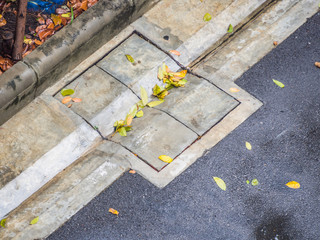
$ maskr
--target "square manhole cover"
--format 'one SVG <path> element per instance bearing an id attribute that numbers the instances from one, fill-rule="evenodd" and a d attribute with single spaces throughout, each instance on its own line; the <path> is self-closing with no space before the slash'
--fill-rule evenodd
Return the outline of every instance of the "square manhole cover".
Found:
<path id="1" fill-rule="evenodd" d="M 167 165 L 157 157 L 161 155 L 167 155 L 174 159 L 222 119 L 240 103 L 238 101 L 205 79 L 188 73 L 185 78 L 188 82 L 185 87 L 171 89 L 169 94 L 163 103 L 153 108 L 147 107 L 143 109 L 144 114 L 143 118 L 134 118 L 132 124 L 132 131 L 128 132 L 126 138 L 117 134 L 110 139 L 120 144 L 135 154 L 146 163 L 158 171 Z M 96 64 L 64 88 L 77 88 L 75 95 L 84 101 L 80 104 L 76 104 L 70 108 L 84 118 L 94 126 L 98 126 L 104 136 L 111 135 L 111 130 L 115 120 L 124 120 L 131 107 L 140 100 L 140 86 L 144 87 L 149 94 L 149 101 L 158 100 L 151 95 L 154 84 L 163 85 L 157 78 L 157 70 L 163 63 L 170 64 L 170 68 L 178 70 L 179 66 L 161 50 L 136 34 L 133 34 Z M 125 55 L 133 56 L 134 63 L 129 62 Z M 62 97 L 58 93 L 55 97 L 61 101 Z M 104 122 L 96 120 L 104 118 Z"/>

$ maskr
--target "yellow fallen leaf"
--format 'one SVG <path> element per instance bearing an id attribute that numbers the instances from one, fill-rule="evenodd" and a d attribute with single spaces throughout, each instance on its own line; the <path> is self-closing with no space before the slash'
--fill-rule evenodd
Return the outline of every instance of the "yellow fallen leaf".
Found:
<path id="1" fill-rule="evenodd" d="M 39 220 L 39 216 L 30 221 L 30 225 L 36 224 Z"/>
<path id="2" fill-rule="evenodd" d="M 134 170 L 130 170 L 129 173 L 134 174 L 137 172 Z"/>
<path id="3" fill-rule="evenodd" d="M 170 163 L 174 160 L 172 158 L 166 155 L 162 155 L 158 157 L 158 158 L 164 162 L 169 163 Z"/>
<path id="4" fill-rule="evenodd" d="M 75 102 L 81 102 L 83 100 L 79 98 L 72 98 L 72 101 Z"/>
<path id="5" fill-rule="evenodd" d="M 210 21 L 212 18 L 211 14 L 207 13 L 206 13 L 203 18 L 204 21 Z"/>
<path id="6" fill-rule="evenodd" d="M 34 41 L 31 39 L 26 39 L 28 38 L 24 39 L 24 41 L 23 42 L 28 45 L 29 44 L 30 44 Z"/>
<path id="7" fill-rule="evenodd" d="M 65 104 L 71 101 L 72 99 L 72 97 L 68 96 L 67 96 L 63 98 L 61 102 L 64 104 Z"/>
<path id="8" fill-rule="evenodd" d="M 236 88 L 230 88 L 229 91 L 233 93 L 239 92 L 240 90 Z"/>
<path id="9" fill-rule="evenodd" d="M 127 54 L 125 55 L 129 62 L 130 61 L 132 63 L 134 63 L 134 60 L 132 56 Z"/>
<path id="10" fill-rule="evenodd" d="M 175 50 L 170 50 L 169 52 L 175 55 L 180 56 L 181 54 L 179 51 Z"/>
<path id="11" fill-rule="evenodd" d="M 5 26 L 7 23 L 6 19 L 0 14 L 0 27 Z"/>
<path id="12" fill-rule="evenodd" d="M 273 82 L 278 86 L 282 88 L 286 87 L 285 86 L 283 83 L 274 79 L 273 78 Z"/>
<path id="13" fill-rule="evenodd" d="M 118 215 L 120 213 L 118 211 L 112 208 L 109 208 L 109 212 L 115 215 Z"/>
<path id="14" fill-rule="evenodd" d="M 286 186 L 288 186 L 290 188 L 296 189 L 300 188 L 300 184 L 298 182 L 294 181 L 291 181 L 287 183 Z"/>
<path id="15" fill-rule="evenodd" d="M 127 120 L 126 118 L 126 122 L 128 126 L 131 125 L 133 118 L 133 116 L 132 115 L 128 115 Z"/>
<path id="16" fill-rule="evenodd" d="M 245 142 L 246 148 L 249 150 L 253 149 L 252 148 L 251 144 L 249 142 Z"/>
<path id="17" fill-rule="evenodd" d="M 217 184 L 222 190 L 226 191 L 226 184 L 225 183 L 221 178 L 217 177 L 213 177 L 214 180 Z"/>

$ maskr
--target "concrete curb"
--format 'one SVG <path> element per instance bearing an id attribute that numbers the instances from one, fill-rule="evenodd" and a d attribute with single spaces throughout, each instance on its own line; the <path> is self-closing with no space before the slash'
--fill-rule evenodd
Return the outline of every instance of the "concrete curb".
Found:
<path id="1" fill-rule="evenodd" d="M 39 47 L 20 62 L 0 76 L 0 125 L 6 121 L 45 90 L 52 85 L 68 72 L 77 67 L 79 63 L 85 59 L 120 32 L 124 28 L 139 17 L 159 1 L 157 0 L 100 0 L 97 4 L 82 14 L 71 24 L 65 27 L 55 35 L 50 38 L 47 42 Z"/>

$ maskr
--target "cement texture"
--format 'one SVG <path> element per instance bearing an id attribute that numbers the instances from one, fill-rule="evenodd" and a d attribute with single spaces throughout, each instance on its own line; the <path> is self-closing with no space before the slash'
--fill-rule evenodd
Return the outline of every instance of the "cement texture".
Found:
<path id="1" fill-rule="evenodd" d="M 75 215 L 62 227 L 47 239 L 186 239 L 307 239 L 320 239 L 319 165 L 320 145 L 320 104 L 319 95 L 320 83 L 319 79 L 320 69 L 314 66 L 314 62 L 320 60 L 319 32 L 320 22 L 320 14 L 318 13 L 291 36 L 236 81 L 238 85 L 262 101 L 264 106 L 165 188 L 158 189 L 138 175 L 126 174 L 109 188 L 97 197 Z M 227 190 L 222 192 L 213 181 L 212 176 L 220 177 L 227 183 Z M 301 189 L 290 189 L 285 184 L 290 181 L 298 181 L 301 185 Z M 250 180 L 258 178 L 259 186 L 246 185 L 246 180 Z M 109 206 L 121 212 L 118 217 L 107 212 Z M 273 78 L 284 83 L 285 87 L 281 88 L 272 83 Z M 247 140 L 254 148 L 250 151 L 244 147 Z"/>

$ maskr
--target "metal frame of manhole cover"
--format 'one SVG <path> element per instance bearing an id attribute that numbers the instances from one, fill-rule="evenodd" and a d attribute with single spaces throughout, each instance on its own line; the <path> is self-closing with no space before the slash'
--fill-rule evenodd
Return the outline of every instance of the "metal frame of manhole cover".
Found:
<path id="1" fill-rule="evenodd" d="M 227 82 L 220 82 L 216 84 L 189 71 L 185 77 L 188 81 L 186 88 L 173 88 L 165 99 L 165 102 L 153 108 L 144 108 L 144 117 L 133 119 L 133 130 L 123 137 L 118 134 L 111 138 L 114 118 L 110 116 L 110 121 L 103 123 L 111 126 L 103 126 L 101 119 L 116 111 L 119 106 L 126 109 L 120 111 L 124 120 L 125 114 L 132 107 L 123 103 L 134 105 L 139 99 L 141 86 L 146 89 L 150 98 L 154 84 L 163 85 L 157 78 L 158 69 L 164 62 L 173 72 L 186 68 L 164 51 L 137 32 L 134 32 L 106 55 L 65 87 L 72 88 L 81 84 L 87 87 L 78 87 L 78 95 L 84 95 L 91 91 L 96 91 L 93 110 L 84 104 L 72 109 L 94 127 L 97 126 L 101 135 L 107 140 L 117 143 L 131 152 L 135 156 L 127 158 L 132 168 L 157 186 L 162 188 L 189 166 L 207 150 L 213 146 L 232 130 L 235 124 L 229 124 L 227 131 L 219 129 L 227 122 L 238 122 L 230 118 L 243 104 L 232 93 L 228 93 L 229 86 L 234 87 L 235 83 Z M 161 155 L 168 155 L 173 158 L 173 162 L 166 164 L 157 157 Z M 242 100 L 251 102 L 257 100 L 245 93 Z M 133 64 L 127 59 L 126 55 L 132 56 L 134 60 Z M 108 105 L 114 105 L 106 111 Z M 59 99 L 59 95 L 55 94 L 55 98 Z"/>

